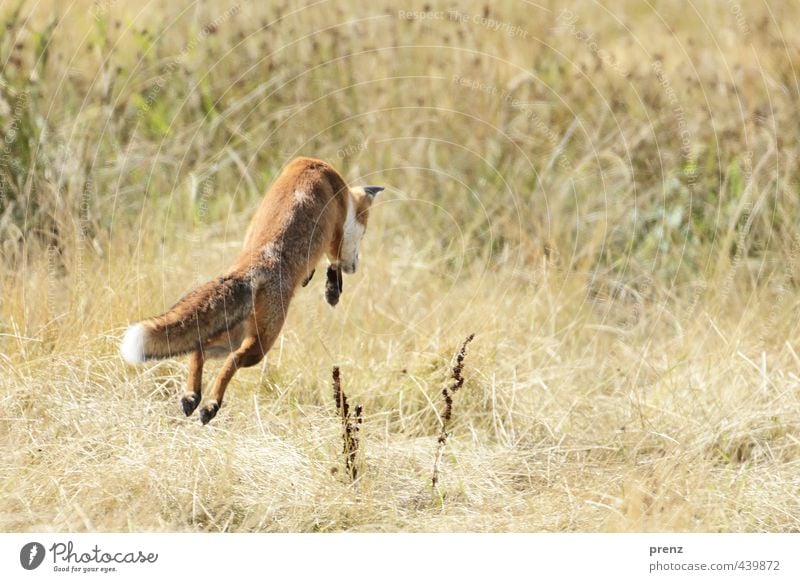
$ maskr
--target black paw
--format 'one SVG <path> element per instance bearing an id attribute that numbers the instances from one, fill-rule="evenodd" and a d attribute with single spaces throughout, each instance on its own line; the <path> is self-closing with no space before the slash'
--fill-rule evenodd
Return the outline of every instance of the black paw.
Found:
<path id="1" fill-rule="evenodd" d="M 313 277 L 314 276 L 315 270 L 312 269 L 312 271 L 310 273 L 302 283 L 302 287 L 306 287 Z"/>
<path id="2" fill-rule="evenodd" d="M 205 425 L 211 420 L 215 417 L 220 407 L 218 403 L 213 401 L 200 409 L 200 419 L 203 425 Z"/>
<path id="3" fill-rule="evenodd" d="M 191 415 L 200 403 L 200 396 L 196 394 L 188 394 L 183 396 L 181 400 L 181 404 L 184 412 L 187 417 Z"/>
<path id="4" fill-rule="evenodd" d="M 331 306 L 335 306 L 338 302 L 341 294 L 343 286 L 342 271 L 338 266 L 330 265 L 328 268 L 326 275 L 326 281 L 325 296 L 326 300 Z"/>

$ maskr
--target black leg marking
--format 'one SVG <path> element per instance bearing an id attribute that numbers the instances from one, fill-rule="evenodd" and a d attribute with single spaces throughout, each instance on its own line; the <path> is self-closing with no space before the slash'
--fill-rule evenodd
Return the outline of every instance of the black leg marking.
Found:
<path id="1" fill-rule="evenodd" d="M 315 271 L 313 268 L 312 271 L 310 273 L 302 283 L 302 287 L 303 287 L 307 286 L 309 282 L 310 282 L 314 275 Z"/>
<path id="2" fill-rule="evenodd" d="M 200 403 L 200 396 L 196 394 L 188 394 L 183 396 L 181 400 L 181 404 L 184 412 L 187 417 L 191 415 Z"/>
<path id="3" fill-rule="evenodd" d="M 200 409 L 200 419 L 203 425 L 205 425 L 211 420 L 215 417 L 220 407 L 218 403 L 214 401 L 212 401 Z"/>
<path id="4" fill-rule="evenodd" d="M 342 272 L 340 266 L 329 265 L 326 275 L 326 283 L 325 296 L 326 300 L 331 306 L 335 306 L 338 302 L 343 288 Z"/>

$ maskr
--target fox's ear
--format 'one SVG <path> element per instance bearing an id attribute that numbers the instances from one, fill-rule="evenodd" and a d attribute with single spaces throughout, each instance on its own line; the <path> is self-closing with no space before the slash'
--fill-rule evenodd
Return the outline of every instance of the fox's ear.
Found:
<path id="1" fill-rule="evenodd" d="M 371 200 L 375 198 L 379 192 L 383 191 L 385 187 L 377 186 L 364 186 L 363 189 L 365 193 Z"/>

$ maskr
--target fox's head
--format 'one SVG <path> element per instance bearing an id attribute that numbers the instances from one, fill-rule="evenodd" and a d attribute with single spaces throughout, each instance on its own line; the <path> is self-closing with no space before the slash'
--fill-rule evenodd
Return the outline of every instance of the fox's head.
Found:
<path id="1" fill-rule="evenodd" d="M 375 198 L 385 188 L 378 186 L 361 186 L 350 188 L 348 203 L 347 216 L 345 221 L 341 253 L 340 252 L 342 270 L 346 273 L 355 273 L 358 266 L 360 244 L 365 232 L 368 220 L 370 208 Z"/>

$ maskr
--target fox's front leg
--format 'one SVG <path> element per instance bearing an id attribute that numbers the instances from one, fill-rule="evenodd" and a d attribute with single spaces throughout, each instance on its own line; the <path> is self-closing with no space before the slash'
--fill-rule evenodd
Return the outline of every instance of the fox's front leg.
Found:
<path id="1" fill-rule="evenodd" d="M 190 355 L 187 393 L 182 397 L 181 402 L 184 413 L 188 416 L 192 414 L 199 404 L 201 400 L 202 378 L 202 373 L 204 362 L 202 350 L 197 350 Z"/>
<path id="2" fill-rule="evenodd" d="M 331 306 L 335 306 L 338 302 L 343 289 L 343 280 L 341 267 L 337 264 L 332 264 L 327 267 L 326 279 L 325 296 L 326 300 Z"/>
<path id="3" fill-rule="evenodd" d="M 343 265 L 345 265 L 347 260 L 351 259 L 351 254 L 346 247 L 346 229 L 340 228 L 335 231 L 328 252 L 329 265 L 327 269 L 326 276 L 325 299 L 333 307 L 337 305 L 343 288 Z"/>

